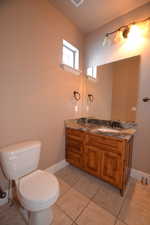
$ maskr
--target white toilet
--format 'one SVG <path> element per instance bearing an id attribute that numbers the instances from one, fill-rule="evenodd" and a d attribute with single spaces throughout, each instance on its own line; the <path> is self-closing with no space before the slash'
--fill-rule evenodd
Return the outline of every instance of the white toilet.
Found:
<path id="1" fill-rule="evenodd" d="M 0 150 L 0 159 L 3 170 L 6 176 L 10 180 L 14 180 L 16 184 L 17 190 L 17 195 L 19 200 L 21 204 L 29 213 L 29 222 L 28 220 L 29 225 L 49 225 L 52 221 L 53 215 L 52 217 L 52 212 L 51 207 L 56 201 L 59 195 L 59 185 L 57 180 L 55 176 L 45 171 L 37 170 L 38 165 L 40 157 L 41 142 L 37 141 L 28 141 L 30 142 L 25 142 L 9 146 L 4 148 Z"/>

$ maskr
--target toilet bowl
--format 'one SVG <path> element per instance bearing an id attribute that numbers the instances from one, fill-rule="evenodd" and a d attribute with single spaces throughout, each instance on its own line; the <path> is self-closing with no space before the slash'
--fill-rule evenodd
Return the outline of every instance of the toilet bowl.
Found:
<path id="1" fill-rule="evenodd" d="M 20 179 L 17 186 L 17 195 L 19 200 L 21 204 L 29 213 L 29 224 L 36 225 L 50 224 L 52 221 L 52 211 L 51 207 L 56 201 L 59 195 L 59 188 L 58 182 L 55 176 L 45 171 L 38 170 Z"/>
<path id="2" fill-rule="evenodd" d="M 27 210 L 29 215 L 28 220 L 28 225 L 50 225 L 53 219 L 52 206 L 56 201 L 59 195 L 59 185 L 56 177 L 48 172 L 40 170 L 36 170 L 38 165 L 40 153 L 41 146 L 41 142 L 26 142 L 15 145 L 7 147 L 0 150 L 0 159 L 4 172 L 6 176 L 9 180 L 15 180 L 17 192 L 17 196 L 20 203 L 25 210 Z"/>

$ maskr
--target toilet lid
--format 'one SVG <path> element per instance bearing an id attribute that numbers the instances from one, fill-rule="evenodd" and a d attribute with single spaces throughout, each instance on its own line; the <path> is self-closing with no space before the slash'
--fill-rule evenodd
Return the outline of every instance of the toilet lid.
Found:
<path id="1" fill-rule="evenodd" d="M 20 179 L 19 184 L 18 190 L 20 198 L 19 198 L 24 207 L 28 209 L 29 210 L 34 211 L 39 210 L 50 207 L 57 199 L 59 194 L 59 186 L 58 182 L 56 178 L 53 174 L 50 173 L 45 171 L 37 170 L 31 174 L 24 177 Z"/>

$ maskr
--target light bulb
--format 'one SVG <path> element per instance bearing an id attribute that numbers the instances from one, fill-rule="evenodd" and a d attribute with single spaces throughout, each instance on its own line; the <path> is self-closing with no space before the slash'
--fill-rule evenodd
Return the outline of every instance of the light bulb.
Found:
<path id="1" fill-rule="evenodd" d="M 107 41 L 107 45 L 109 48 L 112 44 L 112 41 L 109 37 Z"/>
<path id="2" fill-rule="evenodd" d="M 114 39 L 115 44 L 116 43 L 120 43 L 121 41 L 121 44 L 124 40 L 123 36 L 122 35 L 122 31 L 120 29 L 116 34 L 115 38 Z"/>
<path id="3" fill-rule="evenodd" d="M 106 46 L 108 41 L 108 36 L 106 35 L 103 41 L 102 46 Z"/>
<path id="4" fill-rule="evenodd" d="M 111 46 L 112 42 L 108 35 L 106 35 L 102 44 L 102 46 Z"/>
<path id="5" fill-rule="evenodd" d="M 140 27 L 136 25 L 132 25 L 130 28 L 130 30 L 128 36 L 129 39 L 134 41 L 135 40 L 140 38 L 142 33 Z"/>
<path id="6" fill-rule="evenodd" d="M 138 25 L 135 24 L 130 26 L 130 30 L 128 36 L 129 37 L 125 39 L 124 48 L 129 51 L 135 50 L 136 49 L 140 49 L 144 44 L 143 30 L 142 27 L 141 27 Z"/>

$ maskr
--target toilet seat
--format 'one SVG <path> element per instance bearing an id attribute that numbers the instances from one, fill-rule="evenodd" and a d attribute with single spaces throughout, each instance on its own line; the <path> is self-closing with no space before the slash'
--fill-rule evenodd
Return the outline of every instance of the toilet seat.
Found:
<path id="1" fill-rule="evenodd" d="M 30 211 L 39 211 L 47 208 L 51 206 L 57 199 L 59 195 L 59 185 L 57 180 L 55 176 L 45 171 L 38 170 L 24 177 L 19 180 L 18 193 L 18 197 L 21 203 L 24 208 Z"/>

